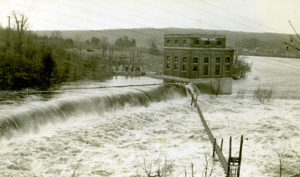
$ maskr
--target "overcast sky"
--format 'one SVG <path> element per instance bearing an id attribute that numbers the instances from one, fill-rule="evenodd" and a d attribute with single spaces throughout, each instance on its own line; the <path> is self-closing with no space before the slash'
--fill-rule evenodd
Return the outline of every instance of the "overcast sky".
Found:
<path id="1" fill-rule="evenodd" d="M 267 32 L 293 33 L 288 23 L 289 18 L 300 32 L 300 0 L 0 0 L 0 24 L 7 27 L 7 17 L 13 10 L 21 12 L 28 16 L 31 30 L 93 30 L 123 28 L 142 28 L 146 27 L 159 28 L 167 27 L 198 28 L 236 31 Z"/>

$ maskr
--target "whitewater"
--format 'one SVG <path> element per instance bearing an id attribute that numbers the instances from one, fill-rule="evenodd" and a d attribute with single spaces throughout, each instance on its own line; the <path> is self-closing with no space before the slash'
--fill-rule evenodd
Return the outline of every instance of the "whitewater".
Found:
<path id="1" fill-rule="evenodd" d="M 204 170 L 206 156 L 209 160 L 208 168 L 213 168 L 212 176 L 225 176 L 221 167 L 217 160 L 213 166 L 212 153 L 212 146 L 195 109 L 191 105 L 191 100 L 184 87 L 174 84 L 163 84 L 162 80 L 145 77 L 130 78 L 122 77 L 115 77 L 105 82 L 83 81 L 67 84 L 58 89 L 42 92 L 30 90 L 10 92 L 1 92 L 0 109 L 0 176 L 91 176 L 132 177 L 145 176 L 144 165 L 153 163 L 154 170 L 159 158 L 162 162 L 166 160 L 173 166 L 172 176 L 184 176 L 185 171 L 191 176 L 191 163 L 194 167 L 195 176 L 201 176 Z M 217 97 L 212 95 L 199 95 L 198 102 L 212 132 L 218 140 L 224 138 L 224 156 L 228 155 L 228 137 L 233 136 L 233 152 L 237 154 L 240 135 L 244 135 L 245 139 L 241 172 L 241 177 L 278 176 L 279 168 L 279 156 L 282 155 L 284 176 L 291 176 L 299 173 L 300 160 L 300 143 L 299 139 L 300 131 L 299 80 L 299 60 L 259 57 L 248 57 L 249 61 L 253 62 L 252 71 L 246 80 L 234 81 L 232 95 L 221 95 Z M 258 86 L 272 88 L 274 92 L 274 98 L 269 102 L 262 104 L 253 99 L 252 93 Z M 279 64 L 284 60 L 287 66 L 283 69 Z M 282 95 L 285 90 L 289 91 Z"/>

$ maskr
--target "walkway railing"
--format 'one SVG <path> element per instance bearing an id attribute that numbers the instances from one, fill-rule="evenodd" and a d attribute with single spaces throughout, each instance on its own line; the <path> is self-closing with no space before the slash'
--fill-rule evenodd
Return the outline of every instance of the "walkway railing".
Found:
<path id="1" fill-rule="evenodd" d="M 242 155 L 243 137 L 242 135 L 241 137 L 240 148 L 239 157 L 232 157 L 231 154 L 231 147 L 232 139 L 230 136 L 229 153 L 228 159 L 227 161 L 224 155 L 223 156 L 222 148 L 223 144 L 223 140 L 222 138 L 221 147 L 216 143 L 216 139 L 213 135 L 210 129 L 207 124 L 205 119 L 203 115 L 199 105 L 197 102 L 197 95 L 195 99 L 195 96 L 196 94 L 191 90 L 190 89 L 192 100 L 191 106 L 193 103 L 195 107 L 196 108 L 200 119 L 206 131 L 213 146 L 213 157 L 214 155 L 215 151 L 217 155 L 226 175 L 226 177 L 239 177 L 240 175 L 240 167 Z M 194 85 L 192 86 L 195 88 L 196 88 Z"/>

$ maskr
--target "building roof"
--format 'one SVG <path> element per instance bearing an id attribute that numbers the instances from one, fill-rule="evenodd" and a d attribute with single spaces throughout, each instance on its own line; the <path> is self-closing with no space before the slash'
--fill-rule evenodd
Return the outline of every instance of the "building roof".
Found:
<path id="1" fill-rule="evenodd" d="M 208 34 L 197 33 L 193 34 L 164 34 L 164 37 L 189 37 L 193 38 L 191 37 L 200 38 L 226 38 L 226 35 L 209 34 Z"/>

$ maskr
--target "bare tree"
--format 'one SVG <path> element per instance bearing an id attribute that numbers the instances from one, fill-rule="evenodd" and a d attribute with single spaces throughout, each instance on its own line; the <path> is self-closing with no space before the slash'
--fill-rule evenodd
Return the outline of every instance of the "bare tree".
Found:
<path id="1" fill-rule="evenodd" d="M 19 53 L 22 54 L 22 48 L 24 37 L 25 34 L 29 27 L 28 18 L 24 14 L 17 12 L 13 11 L 12 14 L 12 16 L 14 20 L 14 26 L 16 30 L 18 33 L 18 44 L 17 48 Z"/>
<path id="2" fill-rule="evenodd" d="M 257 99 L 260 103 L 264 103 L 265 100 L 270 101 L 271 98 L 273 93 L 272 89 L 265 89 L 257 88 L 254 92 L 253 94 L 255 99 Z"/>
<path id="3" fill-rule="evenodd" d="M 298 51 L 300 51 L 300 36 L 297 32 L 294 26 L 290 20 L 289 19 L 289 23 L 295 34 L 295 36 L 291 35 L 290 36 L 290 40 L 289 42 L 285 42 L 285 43 L 287 47 L 287 51 L 289 48 L 290 47 L 296 49 Z"/>
<path id="4" fill-rule="evenodd" d="M 61 39 L 62 37 L 62 35 L 60 31 L 54 31 L 51 33 L 51 37 L 50 37 L 52 52 L 54 49 L 55 51 L 58 46 L 59 48 L 59 43 L 58 39 Z"/>
<path id="5" fill-rule="evenodd" d="M 211 177 L 214 171 L 215 163 L 215 162 L 212 158 L 212 163 L 210 169 L 209 168 L 209 162 L 210 158 L 209 160 L 205 154 L 205 162 L 204 169 L 202 173 L 202 177 Z"/>
<path id="6" fill-rule="evenodd" d="M 102 37 L 100 41 L 101 41 L 102 55 L 105 60 L 106 57 L 106 52 L 109 46 L 109 43 L 107 37 Z"/>
<path id="7" fill-rule="evenodd" d="M 172 162 L 168 162 L 167 158 L 165 158 L 164 163 L 163 161 L 162 163 L 160 158 L 153 163 L 151 161 L 148 165 L 145 159 L 144 160 L 144 170 L 146 174 L 147 177 L 168 177 L 172 176 L 173 168 L 174 166 Z M 153 164 L 158 166 L 156 168 L 153 172 L 152 169 Z"/>

